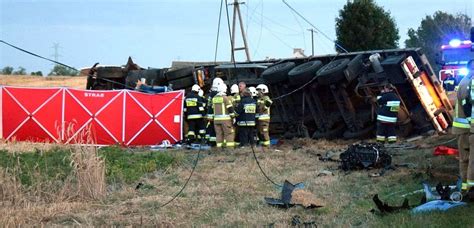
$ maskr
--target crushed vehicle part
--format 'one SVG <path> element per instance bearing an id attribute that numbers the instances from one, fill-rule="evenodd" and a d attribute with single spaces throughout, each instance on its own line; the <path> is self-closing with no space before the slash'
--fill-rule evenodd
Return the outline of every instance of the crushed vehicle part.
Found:
<path id="1" fill-rule="evenodd" d="M 363 144 L 354 144 L 350 146 L 347 150 L 343 152 L 340 156 L 341 163 L 340 168 L 345 171 L 365 169 L 372 168 L 385 168 L 390 167 L 392 159 L 390 155 L 386 153 L 385 149 L 382 144 L 368 143 Z"/>
<path id="2" fill-rule="evenodd" d="M 410 211 L 414 214 L 430 212 L 437 211 L 447 211 L 447 210 L 461 206 L 465 206 L 468 204 L 464 202 L 459 202 L 444 200 L 434 200 L 421 205 L 414 208 Z"/>
<path id="3" fill-rule="evenodd" d="M 372 199 L 375 204 L 377 208 L 382 214 L 386 213 L 390 213 L 397 212 L 401 210 L 408 210 L 412 208 L 410 206 L 407 198 L 405 198 L 401 206 L 391 206 L 387 204 L 389 203 L 384 203 L 384 202 L 380 200 L 378 194 L 375 194 Z M 420 203 L 422 204 L 427 201 L 425 200 L 424 199 L 423 201 L 424 197 Z M 372 210 L 372 212 L 375 212 L 375 210 Z"/>

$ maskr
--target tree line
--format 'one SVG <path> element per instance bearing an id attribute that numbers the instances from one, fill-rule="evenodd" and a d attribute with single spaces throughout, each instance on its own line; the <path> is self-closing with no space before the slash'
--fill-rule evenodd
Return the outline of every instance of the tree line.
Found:
<path id="1" fill-rule="evenodd" d="M 353 0 L 346 3 L 343 8 L 339 11 L 339 15 L 336 19 L 336 42 L 350 52 L 372 50 L 399 48 L 399 31 L 395 22 L 389 11 L 384 10 L 381 6 L 377 5 L 374 0 Z M 437 11 L 432 15 L 428 15 L 423 18 L 418 28 L 410 28 L 407 33 L 408 38 L 405 42 L 405 47 L 421 47 L 431 63 L 436 63 L 436 57 L 442 44 L 446 44 L 452 39 L 469 39 L 471 23 L 471 18 L 467 15 L 460 13 L 454 15 L 441 11 Z M 335 48 L 338 52 L 342 51 Z M 436 64 L 432 65 L 437 68 Z"/>
<path id="2" fill-rule="evenodd" d="M 77 76 L 79 72 L 75 70 L 59 65 L 55 65 L 48 74 L 48 76 Z M 10 66 L 6 66 L 1 69 L 0 74 L 5 75 L 26 75 L 27 73 L 26 69 L 20 65 L 16 70 L 12 67 Z M 39 76 L 43 76 L 43 75 L 42 71 L 33 71 L 29 73 L 31 74 L 29 75 Z"/>

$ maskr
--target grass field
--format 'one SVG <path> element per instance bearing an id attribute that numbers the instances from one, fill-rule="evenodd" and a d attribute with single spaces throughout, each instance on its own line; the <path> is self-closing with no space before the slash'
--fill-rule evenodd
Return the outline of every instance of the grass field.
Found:
<path id="1" fill-rule="evenodd" d="M 371 199 L 377 192 L 382 200 L 398 205 L 403 201 L 402 195 L 420 189 L 422 181 L 450 183 L 456 181 L 457 161 L 454 157 L 432 157 L 432 145 L 449 140 L 452 135 L 421 140 L 416 143 L 420 149 L 391 150 L 395 164 L 410 163 L 410 167 L 389 171 L 382 177 L 368 177 L 377 170 L 346 173 L 337 170 L 337 163 L 319 161 L 318 154 L 324 154 L 329 151 L 337 154 L 345 149 L 352 142 L 303 140 L 285 141 L 283 145 L 264 152 L 257 150 L 257 155 L 264 169 L 272 179 L 281 184 L 286 179 L 293 183 L 303 182 L 307 190 L 323 203 L 325 207 L 314 209 L 304 209 L 300 207 L 281 209 L 268 206 L 263 201 L 264 197 L 279 197 L 279 190 L 264 178 L 258 168 L 250 150 L 203 151 L 194 174 L 184 192 L 174 201 L 165 207 L 159 207 L 178 192 L 190 173 L 197 151 L 175 150 L 153 152 L 138 148 L 126 150 L 118 147 L 103 148 L 96 154 L 105 164 L 105 195 L 95 198 L 56 198 L 48 195 L 60 195 L 56 190 L 45 188 L 50 185 L 62 190 L 77 166 L 70 167 L 74 149 L 68 146 L 44 148 L 32 144 L 30 152 L 17 151 L 22 148 L 5 142 L 0 157 L 4 178 L 18 176 L 21 184 L 14 185 L 22 189 L 15 202 L 9 201 L 6 180 L 0 186 L 3 193 L 0 213 L 8 216 L 0 220 L 0 225 L 56 225 L 117 226 L 134 225 L 182 227 L 189 226 L 290 226 L 292 217 L 298 215 L 302 221 L 313 221 L 319 227 L 379 227 L 383 226 L 400 227 L 473 227 L 474 223 L 471 219 L 474 207 L 470 206 L 449 211 L 414 216 L 407 211 L 382 216 L 369 212 L 374 206 Z M 410 205 L 418 204 L 421 194 L 409 195 Z M 331 171 L 334 175 L 320 175 L 322 170 Z M 52 200 L 38 200 L 38 195 Z M 135 188 L 140 182 L 141 188 Z M 91 166 L 84 165 L 84 170 Z M 37 187 L 46 184 L 43 188 Z"/>

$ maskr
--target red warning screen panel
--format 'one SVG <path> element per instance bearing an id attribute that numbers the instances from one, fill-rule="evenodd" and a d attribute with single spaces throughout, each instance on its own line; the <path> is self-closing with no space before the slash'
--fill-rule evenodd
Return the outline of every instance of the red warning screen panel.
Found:
<path id="1" fill-rule="evenodd" d="M 182 111 L 184 95 L 184 91 L 179 91 L 157 94 L 148 94 L 126 90 L 104 91 L 94 91 L 63 88 L 33 88 L 11 87 L 0 87 L 1 105 L 0 137 L 9 140 L 66 143 L 86 143 L 102 145 L 120 144 L 125 146 L 134 145 L 153 145 L 158 144 L 167 139 L 172 143 L 182 140 Z"/>

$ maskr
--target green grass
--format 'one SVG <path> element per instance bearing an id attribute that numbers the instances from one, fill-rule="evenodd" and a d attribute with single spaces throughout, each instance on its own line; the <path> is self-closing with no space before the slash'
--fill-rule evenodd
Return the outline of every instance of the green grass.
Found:
<path id="1" fill-rule="evenodd" d="M 63 181 L 72 173 L 71 160 L 71 149 L 54 148 L 47 151 L 42 151 L 18 153 L 11 153 L 5 150 L 0 150 L 0 167 L 4 168 L 8 172 L 18 177 L 22 185 L 26 186 L 30 186 L 47 181 Z M 131 153 L 119 147 L 106 147 L 99 150 L 99 155 L 105 159 L 106 169 L 106 177 L 109 184 L 117 183 L 122 184 L 131 184 L 137 181 L 142 177 L 149 173 L 164 169 L 175 163 L 180 157 L 168 153 L 154 152 L 143 152 Z"/>
<path id="2" fill-rule="evenodd" d="M 135 182 L 148 173 L 167 168 L 173 164 L 178 160 L 177 157 L 168 153 L 156 152 L 140 152 L 130 153 L 119 147 L 105 147 L 98 152 L 104 158 L 106 163 L 106 175 L 108 183 L 123 183 L 130 184 Z"/>
<path id="3" fill-rule="evenodd" d="M 66 149 L 54 148 L 45 152 L 38 151 L 31 153 L 16 153 L 14 154 L 4 150 L 0 150 L 0 167 L 5 168 L 8 172 L 17 176 L 22 184 L 26 186 L 31 186 L 37 183 L 48 181 L 57 181 L 55 180 L 63 181 L 68 177 L 72 170 L 70 157 L 71 151 Z"/>

